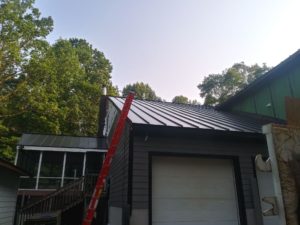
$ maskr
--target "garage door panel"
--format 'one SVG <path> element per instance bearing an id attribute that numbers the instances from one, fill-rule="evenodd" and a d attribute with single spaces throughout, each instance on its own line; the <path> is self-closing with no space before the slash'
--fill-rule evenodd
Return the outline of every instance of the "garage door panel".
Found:
<path id="1" fill-rule="evenodd" d="M 219 178 L 223 176 L 228 175 L 229 171 L 223 168 L 231 168 L 232 166 L 230 160 L 218 159 L 202 158 L 200 163 L 198 158 L 190 158 L 187 162 L 186 158 L 178 157 L 153 157 L 153 163 L 155 166 L 152 170 L 159 170 L 160 176 L 169 176 L 170 174 L 174 174 L 180 176 L 185 175 L 190 172 L 193 171 L 189 176 L 199 177 L 200 176 L 207 177 L 211 173 L 215 173 L 219 174 Z M 202 166 L 201 170 L 195 169 L 195 164 L 199 164 L 199 162 Z M 210 167 L 212 159 L 214 162 L 214 166 Z"/>
<path id="2" fill-rule="evenodd" d="M 160 184 L 159 190 L 153 189 L 153 198 L 160 197 L 215 197 L 217 198 L 224 197 L 224 191 L 226 191 L 227 195 L 226 197 L 231 199 L 235 197 L 235 191 L 232 187 L 232 181 L 224 179 L 220 180 L 213 179 L 211 178 L 207 179 L 187 177 L 190 179 L 182 179 L 177 176 L 175 177 L 161 177 L 157 178 L 153 184 L 154 189 Z M 180 192 L 176 191 L 178 190 L 171 187 L 175 186 L 181 190 Z M 204 181 L 208 183 L 204 186 L 202 181 L 201 180 L 206 180 Z M 160 187 L 165 184 L 165 187 Z"/>
<path id="3" fill-rule="evenodd" d="M 234 221 L 209 221 L 203 220 L 205 221 L 183 221 L 165 222 L 155 222 L 151 223 L 154 225 L 238 225 L 240 224 Z"/>
<path id="4" fill-rule="evenodd" d="M 158 220 L 164 216 L 169 220 L 170 219 L 175 221 L 184 219 L 185 220 L 191 218 L 200 220 L 202 219 L 206 219 L 208 220 L 211 216 L 212 212 L 218 212 L 218 214 L 214 215 L 214 219 L 220 219 L 233 220 L 237 218 L 231 212 L 237 209 L 236 208 L 235 204 L 232 204 L 232 201 L 219 199 L 217 200 L 211 201 L 211 199 L 197 199 L 193 198 L 191 199 L 165 199 L 161 201 L 160 208 L 163 208 L 163 210 L 153 209 L 153 221 Z M 197 211 L 197 214 L 194 212 Z"/>
<path id="5" fill-rule="evenodd" d="M 233 167 L 231 160 L 198 158 L 176 157 L 153 157 L 152 164 L 152 224 L 161 225 L 175 224 L 180 225 L 200 225 L 204 224 L 207 225 L 211 224 L 216 225 L 238 225 L 238 213 L 236 197 L 235 185 Z"/>

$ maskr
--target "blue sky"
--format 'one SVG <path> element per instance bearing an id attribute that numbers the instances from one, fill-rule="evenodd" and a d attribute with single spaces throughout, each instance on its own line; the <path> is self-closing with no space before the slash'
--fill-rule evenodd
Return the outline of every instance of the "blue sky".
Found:
<path id="1" fill-rule="evenodd" d="M 206 74 L 218 73 L 235 63 L 243 61 L 247 64 L 261 63 L 265 62 L 270 66 L 274 66 L 299 49 L 300 43 L 299 14 L 300 1 L 294 0 L 166 0 L 49 0 L 36 0 L 36 5 L 41 11 L 43 16 L 51 16 L 54 20 L 54 30 L 48 37 L 49 41 L 53 42 L 59 38 L 68 38 L 73 37 L 84 38 L 96 48 L 103 52 L 113 65 L 112 82 L 121 89 L 127 84 L 139 81 L 147 82 L 155 91 L 157 95 L 169 101 L 176 95 L 184 95 L 190 98 L 200 101 L 198 85 Z"/>

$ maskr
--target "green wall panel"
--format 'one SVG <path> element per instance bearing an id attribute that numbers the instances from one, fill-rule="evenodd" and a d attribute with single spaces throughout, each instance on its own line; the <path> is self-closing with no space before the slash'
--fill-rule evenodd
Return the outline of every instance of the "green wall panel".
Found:
<path id="1" fill-rule="evenodd" d="M 244 101 L 239 104 L 240 106 L 240 110 L 246 112 L 252 113 L 256 113 L 254 100 L 252 96 L 249 97 L 244 100 Z"/>
<path id="2" fill-rule="evenodd" d="M 286 119 L 285 106 L 285 97 L 288 96 L 300 98 L 300 65 L 299 68 L 296 68 L 290 72 L 285 74 L 280 74 L 280 76 L 256 90 L 253 89 L 254 93 L 249 95 L 232 106 L 232 111 L 239 111 L 252 113 L 256 113 L 260 115 L 275 117 L 281 119 Z M 271 108 L 266 106 L 271 103 Z"/>
<path id="3" fill-rule="evenodd" d="M 267 107 L 267 105 L 272 103 L 271 98 L 270 92 L 267 86 L 264 87 L 266 88 L 264 88 L 257 92 L 257 93 L 255 96 L 256 105 L 257 109 L 257 113 L 261 115 L 270 116 L 274 117 L 274 115 L 272 107 Z"/>
<path id="4" fill-rule="evenodd" d="M 294 97 L 299 98 L 300 98 L 300 69 L 295 70 L 293 73 L 292 72 L 290 76 L 291 84 L 293 91 Z"/>
<path id="5" fill-rule="evenodd" d="M 241 108 L 241 103 L 237 103 L 239 104 L 234 105 L 232 108 L 233 111 L 243 111 Z"/>
<path id="6" fill-rule="evenodd" d="M 290 85 L 289 83 L 288 76 L 282 76 L 271 83 L 270 87 L 271 89 L 275 112 L 277 118 L 284 119 L 286 118 L 285 107 L 285 97 L 288 96 L 292 96 L 291 91 Z"/>

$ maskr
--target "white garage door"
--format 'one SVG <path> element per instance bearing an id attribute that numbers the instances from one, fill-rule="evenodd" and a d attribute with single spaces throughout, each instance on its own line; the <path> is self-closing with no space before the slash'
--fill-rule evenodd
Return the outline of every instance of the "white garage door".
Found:
<path id="1" fill-rule="evenodd" d="M 222 159 L 194 158 L 184 157 L 153 157 L 152 162 L 152 225 L 239 225 L 237 198 L 232 160 Z"/>

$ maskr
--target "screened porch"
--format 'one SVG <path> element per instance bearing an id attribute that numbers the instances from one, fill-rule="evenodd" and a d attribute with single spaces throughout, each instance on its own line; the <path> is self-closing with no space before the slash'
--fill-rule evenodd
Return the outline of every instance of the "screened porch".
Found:
<path id="1" fill-rule="evenodd" d="M 17 155 L 15 164 L 30 172 L 31 176 L 22 176 L 19 189 L 44 190 L 48 189 L 50 190 L 59 188 L 83 176 L 97 174 L 100 170 L 106 149 L 99 145 L 99 138 L 94 138 L 89 140 L 89 145 L 82 146 L 78 137 L 59 136 L 47 135 L 41 135 L 35 139 L 40 141 L 39 143 L 28 143 L 28 137 L 26 138 L 23 134 L 21 141 L 22 145 L 19 145 L 17 149 Z M 52 146 L 50 146 L 44 142 L 51 140 Z M 91 146 L 91 141 L 93 141 L 97 144 Z M 83 137 L 79 137 L 81 140 L 86 141 Z M 65 142 L 58 140 L 56 139 L 64 139 Z M 32 134 L 31 135 L 30 140 L 34 138 Z M 96 147 L 94 148 L 85 148 L 87 147 Z M 40 143 L 42 139 L 44 143 Z M 27 145 L 23 145 L 25 141 Z M 75 141 L 77 144 L 73 145 Z"/>

